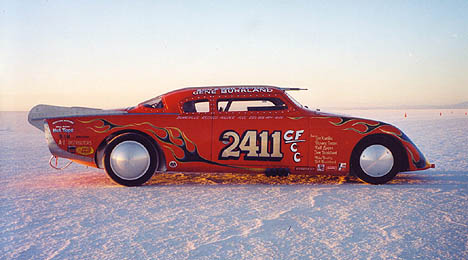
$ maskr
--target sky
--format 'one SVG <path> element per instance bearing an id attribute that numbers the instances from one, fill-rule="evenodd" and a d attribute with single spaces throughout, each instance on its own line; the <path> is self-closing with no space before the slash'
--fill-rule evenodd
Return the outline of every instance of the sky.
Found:
<path id="1" fill-rule="evenodd" d="M 218 85 L 270 85 L 308 88 L 307 92 L 292 93 L 300 102 L 311 107 L 361 107 L 453 104 L 468 101 L 468 1 L 52 1 L 0 1 L 0 111 L 26 111 L 38 104 L 108 108 L 128 107 L 155 96 L 183 87 Z"/>

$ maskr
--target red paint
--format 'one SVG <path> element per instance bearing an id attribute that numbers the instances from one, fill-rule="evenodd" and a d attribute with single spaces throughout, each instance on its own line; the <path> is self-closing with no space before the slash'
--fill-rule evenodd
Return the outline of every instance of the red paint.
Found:
<path id="1" fill-rule="evenodd" d="M 405 140 L 402 132 L 394 126 L 367 119 L 349 118 L 310 110 L 298 105 L 286 95 L 284 90 L 274 87 L 245 87 L 224 87 L 190 88 L 173 91 L 161 96 L 164 106 L 159 108 L 145 107 L 143 103 L 136 106 L 123 115 L 89 116 L 48 119 L 49 128 L 53 130 L 53 122 L 64 119 L 74 122 L 68 128 L 74 130 L 66 136 L 58 131 L 51 134 L 60 148 L 94 160 L 94 162 L 74 161 L 97 168 L 95 161 L 98 152 L 111 138 L 125 131 L 138 131 L 153 139 L 164 155 L 167 171 L 190 172 L 261 172 L 268 168 L 289 168 L 292 173 L 302 173 L 318 174 L 318 165 L 324 165 L 327 174 L 338 175 L 347 175 L 350 167 L 338 167 L 342 165 L 350 165 L 350 158 L 354 147 L 365 136 L 375 134 L 385 134 L 400 141 L 405 151 L 410 170 L 422 170 L 432 166 L 427 162 L 424 167 L 416 167 L 414 163 L 420 160 L 422 155 L 410 140 Z M 286 107 L 278 110 L 226 111 L 226 104 L 220 106 L 221 102 L 233 98 L 243 99 L 262 98 L 281 100 Z M 184 102 L 207 100 L 210 112 L 183 112 Z M 196 153 L 204 160 L 193 160 Z"/>

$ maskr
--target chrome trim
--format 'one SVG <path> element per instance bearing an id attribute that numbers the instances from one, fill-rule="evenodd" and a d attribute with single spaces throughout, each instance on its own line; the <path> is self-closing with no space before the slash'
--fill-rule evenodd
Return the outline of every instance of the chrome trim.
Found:
<path id="1" fill-rule="evenodd" d="M 368 147 L 361 153 L 360 160 L 360 165 L 363 171 L 368 175 L 372 177 L 380 177 L 384 176 L 390 172 L 393 167 L 394 163 L 394 158 L 392 152 L 386 147 L 382 145 L 375 144 Z"/>
<path id="2" fill-rule="evenodd" d="M 47 122 L 44 121 L 43 127 L 44 127 L 45 138 L 46 138 L 48 144 L 49 150 L 52 154 L 58 157 L 76 160 L 88 162 L 94 162 L 94 159 L 91 157 L 87 157 L 71 153 L 64 150 L 58 146 L 53 137 L 51 133 Z"/>
<path id="3" fill-rule="evenodd" d="M 146 173 L 150 166 L 151 160 L 150 154 L 146 148 L 141 143 L 134 141 L 128 140 L 130 141 L 124 141 L 115 146 L 110 154 L 110 166 L 115 175 L 122 179 L 127 180 L 135 180 L 141 177 Z"/>

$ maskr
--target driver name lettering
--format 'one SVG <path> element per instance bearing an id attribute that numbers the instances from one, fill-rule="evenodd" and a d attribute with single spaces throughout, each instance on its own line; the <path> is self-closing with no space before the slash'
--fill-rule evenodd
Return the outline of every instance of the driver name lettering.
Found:
<path id="1" fill-rule="evenodd" d="M 336 157 L 338 154 L 337 148 L 338 144 L 332 136 L 321 136 L 311 135 L 311 139 L 315 139 L 313 148 L 314 162 L 316 164 L 336 164 Z M 333 169 L 328 167 L 327 170 L 331 170 Z"/>
<path id="2" fill-rule="evenodd" d="M 229 87 L 231 88 L 226 88 L 206 89 L 197 89 L 191 94 L 196 95 L 209 95 L 226 94 L 247 93 L 269 93 L 273 92 L 273 89 L 268 87 Z"/>

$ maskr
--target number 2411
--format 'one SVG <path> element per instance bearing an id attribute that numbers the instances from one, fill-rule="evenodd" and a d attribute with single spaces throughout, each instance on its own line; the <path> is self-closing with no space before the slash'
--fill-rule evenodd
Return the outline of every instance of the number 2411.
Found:
<path id="1" fill-rule="evenodd" d="M 218 158 L 222 160 L 233 159 L 239 159 L 241 153 L 245 153 L 244 160 L 280 161 L 284 156 L 281 152 L 281 131 L 274 131 L 269 135 L 268 131 L 264 130 L 259 133 L 255 130 L 246 130 L 241 138 L 238 133 L 232 130 L 228 130 L 221 133 L 219 140 L 229 144 L 221 150 Z"/>

